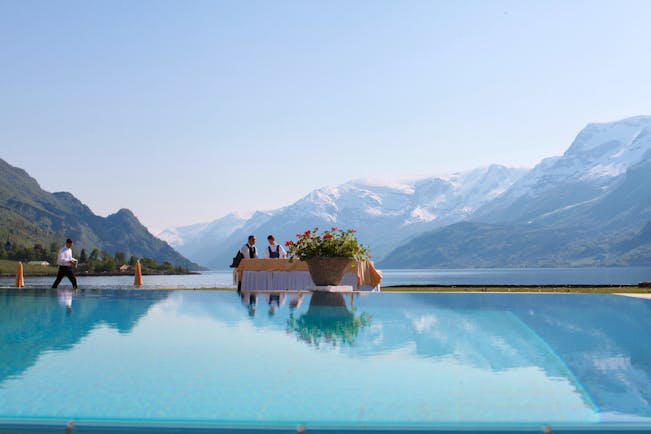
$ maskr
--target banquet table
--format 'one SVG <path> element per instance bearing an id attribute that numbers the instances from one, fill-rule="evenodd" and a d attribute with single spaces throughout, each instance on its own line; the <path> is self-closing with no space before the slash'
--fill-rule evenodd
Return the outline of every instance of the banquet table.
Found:
<path id="1" fill-rule="evenodd" d="M 242 259 L 239 265 L 234 271 L 234 285 L 240 284 L 241 290 L 248 291 L 266 290 L 270 291 L 287 290 L 304 290 L 315 287 L 308 270 L 307 263 L 299 260 L 290 261 L 286 259 L 275 259 Z M 382 275 L 380 271 L 375 269 L 371 261 L 357 261 L 344 276 L 341 285 L 353 286 L 353 291 L 379 291 Z"/>

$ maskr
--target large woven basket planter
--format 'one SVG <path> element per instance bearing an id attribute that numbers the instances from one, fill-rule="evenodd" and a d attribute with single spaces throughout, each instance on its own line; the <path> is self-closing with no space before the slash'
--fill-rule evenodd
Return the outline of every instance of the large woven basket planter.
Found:
<path id="1" fill-rule="evenodd" d="M 353 261 L 349 258 L 343 257 L 314 257 L 304 260 L 307 264 L 311 278 L 316 286 L 336 286 L 340 284 L 347 269 L 351 267 Z"/>

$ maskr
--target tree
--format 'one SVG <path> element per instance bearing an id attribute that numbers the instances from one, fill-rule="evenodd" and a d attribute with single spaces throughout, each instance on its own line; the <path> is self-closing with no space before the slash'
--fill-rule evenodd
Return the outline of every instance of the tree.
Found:
<path id="1" fill-rule="evenodd" d="M 126 262 L 126 255 L 125 253 L 121 251 L 117 251 L 114 256 L 115 260 L 117 264 L 125 264 Z"/>
<path id="2" fill-rule="evenodd" d="M 44 247 L 40 244 L 34 244 L 33 250 L 32 257 L 35 260 L 46 260 L 48 256 L 46 251 Z"/>
<path id="3" fill-rule="evenodd" d="M 154 259 L 146 257 L 144 257 L 139 261 L 141 261 L 141 265 L 143 269 L 149 270 L 156 269 L 157 265 L 156 261 Z"/>
<path id="4" fill-rule="evenodd" d="M 116 271 L 117 267 L 116 268 L 116 263 L 113 257 L 107 255 L 102 258 L 101 262 L 98 263 L 95 268 L 96 271 L 107 272 L 112 272 Z"/>
<path id="5" fill-rule="evenodd" d="M 130 258 L 129 263 L 129 265 L 134 268 L 138 260 L 138 257 L 132 255 Z"/>
<path id="6" fill-rule="evenodd" d="M 83 247 L 80 253 L 79 260 L 80 263 L 86 263 L 88 260 L 87 254 L 85 249 Z"/>
<path id="7" fill-rule="evenodd" d="M 95 248 L 91 251 L 90 258 L 89 256 L 90 261 L 97 261 L 99 258 L 99 250 L 96 248 Z"/>
<path id="8" fill-rule="evenodd" d="M 49 250 L 48 261 L 52 264 L 57 264 L 59 247 L 57 243 L 55 242 L 51 242 L 50 245 Z"/>

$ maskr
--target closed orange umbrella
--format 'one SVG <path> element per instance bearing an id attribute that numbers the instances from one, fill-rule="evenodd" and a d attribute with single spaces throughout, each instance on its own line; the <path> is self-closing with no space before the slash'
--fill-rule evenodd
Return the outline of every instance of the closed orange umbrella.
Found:
<path id="1" fill-rule="evenodd" d="M 22 262 L 18 262 L 17 266 L 16 277 L 16 286 L 17 288 L 21 288 L 25 286 L 24 283 L 23 271 L 23 267 Z"/>
<path id="2" fill-rule="evenodd" d="M 139 288 L 143 285 L 142 279 L 142 274 L 141 265 L 139 260 L 137 260 L 135 267 L 134 287 Z"/>

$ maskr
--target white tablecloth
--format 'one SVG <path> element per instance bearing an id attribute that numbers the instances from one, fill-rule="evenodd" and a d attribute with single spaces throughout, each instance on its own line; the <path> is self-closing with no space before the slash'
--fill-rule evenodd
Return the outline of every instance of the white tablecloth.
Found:
<path id="1" fill-rule="evenodd" d="M 246 270 L 242 272 L 241 290 L 246 291 L 265 290 L 269 291 L 284 290 L 304 290 L 315 287 L 309 273 L 305 271 L 293 271 L 289 272 L 277 271 L 250 271 Z M 380 291 L 380 285 L 373 287 L 366 285 L 358 287 L 356 273 L 345 273 L 344 278 L 340 285 L 352 286 L 354 291 Z M 237 286 L 237 275 L 234 275 L 234 281 Z"/>

